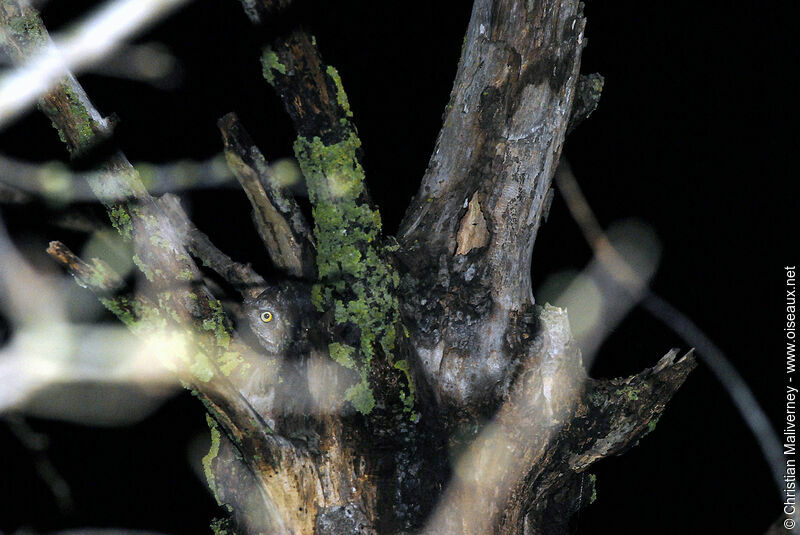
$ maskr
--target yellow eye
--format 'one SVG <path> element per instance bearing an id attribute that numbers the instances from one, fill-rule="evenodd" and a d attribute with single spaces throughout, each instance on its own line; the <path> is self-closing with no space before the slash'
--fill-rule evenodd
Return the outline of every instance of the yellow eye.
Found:
<path id="1" fill-rule="evenodd" d="M 260 318 L 264 323 L 268 323 L 272 321 L 273 317 L 272 313 L 268 311 L 265 311 L 260 314 Z"/>

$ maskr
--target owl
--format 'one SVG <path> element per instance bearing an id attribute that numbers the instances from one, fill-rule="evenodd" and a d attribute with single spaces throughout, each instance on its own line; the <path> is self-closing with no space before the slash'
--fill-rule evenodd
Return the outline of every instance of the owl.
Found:
<path id="1" fill-rule="evenodd" d="M 292 345 L 305 339 L 313 309 L 310 303 L 310 289 L 308 285 L 294 282 L 281 282 L 265 290 L 253 299 L 246 300 L 244 304 L 244 310 L 248 324 L 264 350 L 275 356 L 282 354 Z"/>

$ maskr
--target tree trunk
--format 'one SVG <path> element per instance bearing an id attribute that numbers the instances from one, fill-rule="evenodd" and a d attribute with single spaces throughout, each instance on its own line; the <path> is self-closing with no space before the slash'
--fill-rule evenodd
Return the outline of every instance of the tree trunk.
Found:
<path id="1" fill-rule="evenodd" d="M 653 367 L 629 378 L 599 381 L 588 378 L 564 310 L 533 301 L 530 273 L 534 240 L 552 199 L 551 185 L 566 133 L 595 107 L 602 83 L 579 75 L 585 23 L 578 0 L 475 0 L 445 121 L 422 183 L 405 216 L 397 239 L 382 236 L 380 213 L 371 202 L 360 161 L 360 143 L 339 73 L 323 62 L 313 37 L 293 27 L 262 51 L 264 78 L 278 92 L 299 134 L 294 148 L 308 189 L 314 221 L 308 220 L 233 114 L 219 120 L 229 164 L 252 204 L 254 223 L 276 268 L 286 275 L 286 281 L 267 281 L 247 265 L 231 260 L 191 223 L 174 196 L 151 197 L 120 149 L 108 149 L 114 126 L 96 111 L 74 77 L 66 77 L 39 105 L 57 127 L 75 160 L 97 163 L 102 171 L 91 185 L 120 233 L 135 244 L 137 264 L 148 281 L 147 290 L 126 295 L 123 282 L 98 261 L 83 262 L 61 243 L 53 243 L 49 252 L 126 324 L 143 336 L 179 337 L 186 350 L 163 355 L 166 363 L 207 407 L 213 447 L 204 460 L 209 487 L 231 515 L 213 527 L 245 534 L 305 535 L 419 533 L 434 534 L 568 534 L 571 515 L 593 501 L 594 479 L 587 470 L 596 461 L 625 451 L 653 429 L 660 414 L 695 365 L 693 357 L 670 352 Z M 3 44 L 20 63 L 50 39 L 35 12 L 23 4 L 7 0 L 0 7 L 8 37 Z M 225 279 L 242 300 L 241 311 L 226 310 L 212 293 L 196 260 Z M 241 0 L 254 24 L 267 22 L 290 1 Z"/>

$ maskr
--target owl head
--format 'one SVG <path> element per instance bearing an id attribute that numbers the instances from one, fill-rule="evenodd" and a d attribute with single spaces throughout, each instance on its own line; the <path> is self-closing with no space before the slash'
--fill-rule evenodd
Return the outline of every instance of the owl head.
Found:
<path id="1" fill-rule="evenodd" d="M 263 348 L 271 354 L 278 354 L 284 352 L 299 336 L 301 319 L 300 315 L 303 309 L 302 301 L 308 297 L 300 293 L 300 289 L 291 284 L 280 284 L 269 288 L 261 293 L 255 298 L 245 302 L 245 311 L 247 322 Z"/>

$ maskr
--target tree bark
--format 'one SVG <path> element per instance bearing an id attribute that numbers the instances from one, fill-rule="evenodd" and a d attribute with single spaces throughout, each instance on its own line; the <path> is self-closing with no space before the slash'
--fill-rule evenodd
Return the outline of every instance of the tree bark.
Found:
<path id="1" fill-rule="evenodd" d="M 55 124 L 75 159 L 101 166 L 91 185 L 121 235 L 133 241 L 146 290 L 134 294 L 102 263 L 81 260 L 60 243 L 51 243 L 50 254 L 141 336 L 178 332 L 190 350 L 164 359 L 208 408 L 213 447 L 203 462 L 210 489 L 231 515 L 213 524 L 218 532 L 308 535 L 420 533 L 435 534 L 568 534 L 571 515 L 592 501 L 594 481 L 588 470 L 595 461 L 624 452 L 649 432 L 695 364 L 691 354 L 679 359 L 674 349 L 651 368 L 629 378 L 599 381 L 588 378 L 563 310 L 533 302 L 530 273 L 534 240 L 552 199 L 551 185 L 567 130 L 591 114 L 603 83 L 597 77 L 579 78 L 585 23 L 578 0 L 475 0 L 445 120 L 420 189 L 408 209 L 396 239 L 382 236 L 380 213 L 369 198 L 354 119 L 338 71 L 324 63 L 314 38 L 294 27 L 262 51 L 263 76 L 281 98 L 298 134 L 295 149 L 312 204 L 313 222 L 307 222 L 288 190 L 271 180 L 266 160 L 231 114 L 220 120 L 228 163 L 250 200 L 265 252 L 288 280 L 274 283 L 222 252 L 191 222 L 175 197 L 152 198 L 121 151 L 113 147 L 113 129 L 70 75 L 42 99 L 40 108 Z M 4 45 L 19 63 L 49 39 L 35 11 L 13 0 L 0 2 L 0 20 L 9 28 Z M 192 256 L 241 294 L 243 318 L 234 318 L 212 294 Z M 241 0 L 252 21 L 258 24 L 289 1 Z M 276 324 L 287 329 L 275 345 L 265 343 Z"/>

